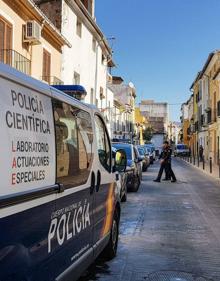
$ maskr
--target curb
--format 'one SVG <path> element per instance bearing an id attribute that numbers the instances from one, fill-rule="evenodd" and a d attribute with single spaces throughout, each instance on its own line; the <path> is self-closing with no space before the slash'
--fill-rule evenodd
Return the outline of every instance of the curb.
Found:
<path id="1" fill-rule="evenodd" d="M 187 161 L 183 159 L 179 158 L 176 158 L 181 161 L 182 161 L 192 167 L 198 170 L 199 171 L 200 171 L 205 174 L 211 178 L 215 180 L 220 181 L 220 178 L 218 177 L 216 177 L 211 174 L 205 170 L 202 169 L 195 165 L 194 165 Z"/>

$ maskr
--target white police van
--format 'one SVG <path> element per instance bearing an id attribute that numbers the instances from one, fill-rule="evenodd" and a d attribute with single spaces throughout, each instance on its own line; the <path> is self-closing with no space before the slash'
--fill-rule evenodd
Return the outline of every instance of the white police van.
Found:
<path id="1" fill-rule="evenodd" d="M 125 170 L 126 164 L 125 157 L 114 164 L 111 153 L 111 145 L 105 124 L 98 110 L 80 102 L 46 84 L 40 82 L 17 71 L 4 64 L 0 64 L 0 136 L 0 170 L 1 174 L 0 193 L 0 281 L 23 281 L 76 280 L 85 269 L 103 250 L 108 258 L 114 257 L 117 249 L 118 235 L 118 227 L 120 216 L 120 205 L 115 189 L 115 171 Z"/>

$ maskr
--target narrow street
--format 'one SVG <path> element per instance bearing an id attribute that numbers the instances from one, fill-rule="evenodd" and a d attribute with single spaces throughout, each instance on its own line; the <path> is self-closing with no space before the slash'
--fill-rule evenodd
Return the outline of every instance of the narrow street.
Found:
<path id="1" fill-rule="evenodd" d="M 129 281 L 142 281 L 140 280 L 153 281 L 169 280 L 176 281 L 203 281 L 207 280 L 220 281 L 220 182 L 209 177 L 181 160 L 175 159 L 173 162 L 173 168 L 178 179 L 177 183 L 164 182 L 156 183 L 152 181 L 156 176 L 159 166 L 159 162 L 149 168 L 148 172 L 144 173 L 143 181 L 138 193 L 129 193 L 128 201 L 122 205 L 122 213 L 120 229 L 120 238 L 117 257 L 111 261 L 104 264 L 100 259 L 94 265 L 89 268 L 87 272 L 80 280 L 87 280 L 114 281 L 118 280 Z"/>

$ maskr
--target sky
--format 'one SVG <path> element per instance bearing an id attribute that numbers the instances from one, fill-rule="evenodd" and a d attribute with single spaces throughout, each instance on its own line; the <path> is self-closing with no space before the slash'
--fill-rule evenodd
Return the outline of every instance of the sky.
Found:
<path id="1" fill-rule="evenodd" d="M 154 99 L 155 101 L 168 102 L 169 106 L 169 113 L 171 121 L 179 121 L 181 103 L 185 102 L 191 94 L 189 89 L 196 75 L 202 68 L 210 52 L 220 49 L 220 0 L 95 0 L 96 10 L 95 9 L 97 23 L 107 38 L 115 37 L 115 40 L 109 40 L 109 43 L 113 50 L 113 58 L 117 66 L 111 74 L 120 76 L 124 79 L 125 83 L 132 81 L 135 86 L 137 94 L 137 104 L 143 99 Z"/>

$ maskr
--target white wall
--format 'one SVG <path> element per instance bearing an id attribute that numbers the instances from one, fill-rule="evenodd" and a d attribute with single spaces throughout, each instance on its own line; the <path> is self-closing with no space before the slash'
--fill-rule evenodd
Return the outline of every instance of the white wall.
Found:
<path id="1" fill-rule="evenodd" d="M 62 31 L 63 35 L 67 38 L 72 45 L 72 48 L 64 47 L 63 51 L 62 74 L 61 74 L 64 84 L 73 84 L 74 71 L 80 75 L 80 85 L 84 86 L 87 92 L 87 95 L 84 102 L 90 103 L 90 97 L 91 89 L 93 89 L 94 95 L 93 103 L 96 104 L 96 99 L 98 99 L 98 107 L 101 108 L 100 95 L 100 87 L 102 87 L 105 95 L 107 94 L 106 82 L 107 78 L 107 69 L 106 62 L 102 63 L 102 51 L 100 47 L 96 41 L 97 45 L 94 52 L 92 47 L 93 35 L 82 22 L 82 34 L 80 38 L 77 34 L 76 31 L 77 16 L 73 10 L 63 0 L 62 13 Z"/>
<path id="2" fill-rule="evenodd" d="M 140 111 L 143 111 L 148 112 L 149 116 L 154 117 L 163 117 L 167 118 L 168 114 L 168 108 L 167 104 L 153 103 L 151 104 L 140 104 Z"/>

